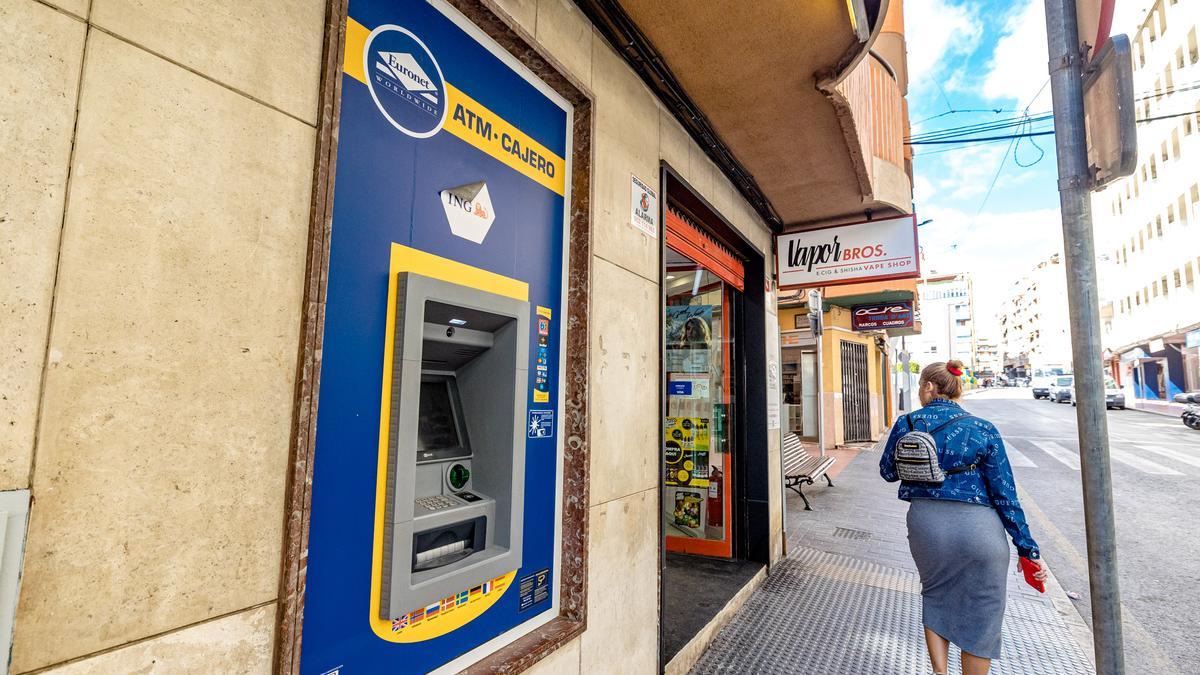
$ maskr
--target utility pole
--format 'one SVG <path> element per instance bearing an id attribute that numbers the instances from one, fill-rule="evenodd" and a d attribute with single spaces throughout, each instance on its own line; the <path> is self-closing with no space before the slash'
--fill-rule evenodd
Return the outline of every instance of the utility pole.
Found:
<path id="1" fill-rule="evenodd" d="M 1097 273 L 1090 205 L 1091 176 L 1087 154 L 1083 89 L 1083 63 L 1076 17 L 1076 0 L 1045 0 L 1050 79 L 1053 103 L 1067 285 L 1074 366 L 1076 405 L 1096 663 L 1098 675 L 1123 675 L 1125 671 L 1117 565 L 1112 484 L 1101 351 Z"/>
<path id="2" fill-rule="evenodd" d="M 826 456 L 823 391 L 823 370 L 824 366 L 823 355 L 823 306 L 822 289 L 810 289 L 808 297 L 808 303 L 811 333 L 815 337 L 817 360 L 816 384 L 817 392 L 817 423 L 819 454 L 822 458 Z"/>

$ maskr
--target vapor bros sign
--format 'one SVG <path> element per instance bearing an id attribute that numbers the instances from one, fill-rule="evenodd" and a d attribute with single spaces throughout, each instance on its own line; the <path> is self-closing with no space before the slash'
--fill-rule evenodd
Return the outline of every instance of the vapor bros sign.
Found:
<path id="1" fill-rule="evenodd" d="M 920 273 L 915 215 L 829 227 L 777 236 L 777 266 L 780 288 L 829 286 L 853 283 L 918 277 Z"/>

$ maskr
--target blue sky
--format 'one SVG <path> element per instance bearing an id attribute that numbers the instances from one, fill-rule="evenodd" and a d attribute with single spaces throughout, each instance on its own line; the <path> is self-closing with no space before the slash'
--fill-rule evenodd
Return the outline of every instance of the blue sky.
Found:
<path id="1" fill-rule="evenodd" d="M 928 269 L 942 273 L 969 271 L 974 277 L 977 328 L 982 336 L 997 338 L 996 316 L 1013 282 L 1039 262 L 1062 249 L 1053 135 L 1016 141 L 967 146 L 919 146 L 914 149 L 914 199 L 918 220 L 934 219 L 919 231 Z M 913 134 L 1016 116 L 1027 110 L 1031 115 L 1051 111 L 1043 0 L 905 0 L 905 15 L 909 79 L 908 101 Z M 1150 0 L 1118 0 L 1112 33 L 1133 32 Z M 946 114 L 950 110 L 985 110 Z"/>
<path id="2" fill-rule="evenodd" d="M 994 334 L 994 318 L 1011 283 L 1041 260 L 1062 248 L 1053 136 L 1022 140 L 1012 145 L 1007 141 L 965 147 L 951 146 L 919 146 L 914 149 L 914 199 L 919 220 L 934 219 L 920 231 L 928 269 L 939 273 L 969 271 L 974 276 L 979 330 Z M 1042 0 L 973 2 L 962 0 L 907 0 L 905 7 L 910 76 L 908 98 L 913 134 L 1016 116 L 1027 109 L 1031 115 L 1051 110 Z M 946 114 L 950 109 L 987 111 Z"/>

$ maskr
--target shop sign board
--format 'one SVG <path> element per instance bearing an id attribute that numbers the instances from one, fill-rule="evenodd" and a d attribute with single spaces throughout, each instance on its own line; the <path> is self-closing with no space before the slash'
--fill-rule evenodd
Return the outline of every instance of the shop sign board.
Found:
<path id="1" fill-rule="evenodd" d="M 914 214 L 897 217 L 842 225 L 776 236 L 778 281 L 780 288 L 816 287 L 920 277 L 916 218 Z"/>
<path id="2" fill-rule="evenodd" d="M 1200 329 L 1196 329 L 1186 334 L 1185 339 L 1185 346 L 1188 348 L 1195 348 L 1200 347 Z"/>
<path id="3" fill-rule="evenodd" d="M 868 331 L 907 327 L 913 326 L 913 310 L 911 301 L 896 301 L 888 303 L 871 305 L 857 305 L 852 307 L 851 325 L 854 331 Z"/>
<path id="4" fill-rule="evenodd" d="M 1148 346 L 1150 354 L 1154 354 L 1165 350 L 1165 341 L 1161 338 L 1157 338 L 1150 341 Z"/>
<path id="5" fill-rule="evenodd" d="M 559 615 L 559 543 L 562 529 L 563 387 L 572 114 L 572 106 L 446 1 L 349 0 L 344 39 L 334 201 L 315 446 L 300 663 L 302 673 L 458 672 Z M 403 522 L 394 513 L 413 512 L 429 490 L 443 494 L 438 464 L 419 464 L 414 430 L 397 423 L 418 398 L 424 416 L 427 384 L 423 370 L 412 380 L 392 347 L 416 321 L 398 320 L 410 307 L 402 300 L 419 282 L 450 297 L 481 298 L 515 312 L 519 347 L 508 362 L 490 362 L 509 369 L 517 390 L 495 406 L 513 408 L 511 439 L 481 444 L 469 418 L 480 407 L 447 395 L 447 375 L 431 380 L 430 406 L 452 410 L 473 444 L 448 449 L 478 454 L 498 445 L 513 453 L 513 479 L 478 460 L 470 470 L 442 473 L 458 510 L 475 508 L 470 502 L 495 498 L 502 486 L 518 485 L 503 514 L 507 527 L 494 526 L 486 538 L 519 532 L 520 557 L 444 556 L 416 515 Z M 444 317 L 448 341 L 456 325 L 472 328 L 487 313 L 471 309 Z M 411 579 L 425 599 L 397 595 L 395 578 Z M 388 486 L 416 480 L 417 488 L 402 501 Z M 512 566 L 480 572 L 493 559 Z M 413 447 L 390 439 L 411 433 Z M 413 531 L 407 538 L 393 534 L 404 525 Z M 421 587 L 418 573 L 437 582 Z"/>
<path id="6" fill-rule="evenodd" d="M 631 173 L 631 215 L 630 224 L 652 238 L 657 238 L 659 210 L 657 193 L 647 184 Z"/>

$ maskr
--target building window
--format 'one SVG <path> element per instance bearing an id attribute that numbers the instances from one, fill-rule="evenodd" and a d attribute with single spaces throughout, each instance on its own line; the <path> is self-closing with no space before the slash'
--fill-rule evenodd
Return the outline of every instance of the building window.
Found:
<path id="1" fill-rule="evenodd" d="M 1192 28 L 1188 35 L 1187 40 L 1190 62 L 1194 64 L 1200 63 L 1200 50 L 1198 50 L 1196 29 Z"/>
<path id="2" fill-rule="evenodd" d="M 1168 296 L 1168 286 L 1167 277 L 1163 276 L 1161 279 L 1161 284 L 1162 294 L 1164 298 Z"/>
<path id="3" fill-rule="evenodd" d="M 1163 233 L 1162 224 L 1162 220 L 1161 216 L 1156 216 L 1156 220 L 1155 227 L 1157 236 L 1161 237 Z"/>
<path id="4" fill-rule="evenodd" d="M 1182 193 L 1177 200 L 1178 211 L 1180 220 L 1181 220 L 1185 226 L 1189 220 L 1185 197 Z"/>
<path id="5" fill-rule="evenodd" d="M 1175 222 L 1175 210 L 1174 205 L 1167 205 L 1167 220 L 1168 224 Z M 1159 225 L 1160 230 L 1159 233 L 1161 237 L 1161 221 Z"/>
<path id="6" fill-rule="evenodd" d="M 1156 158 L 1153 154 L 1150 158 L 1150 176 L 1152 180 L 1157 180 L 1157 163 Z"/>
<path id="7" fill-rule="evenodd" d="M 1182 285 L 1182 276 L 1180 270 L 1176 269 L 1173 274 L 1174 280 L 1174 287 L 1179 289 Z"/>
<path id="8" fill-rule="evenodd" d="M 1192 262 L 1189 261 L 1184 267 L 1184 280 L 1189 290 L 1194 289 L 1194 270 Z"/>
<path id="9" fill-rule="evenodd" d="M 1167 142 L 1164 140 L 1160 146 L 1160 153 L 1162 161 L 1165 162 L 1169 159 Z"/>
<path id="10" fill-rule="evenodd" d="M 1180 155 L 1180 139 L 1178 129 L 1173 129 L 1171 132 L 1172 156 L 1174 159 L 1178 159 Z"/>

